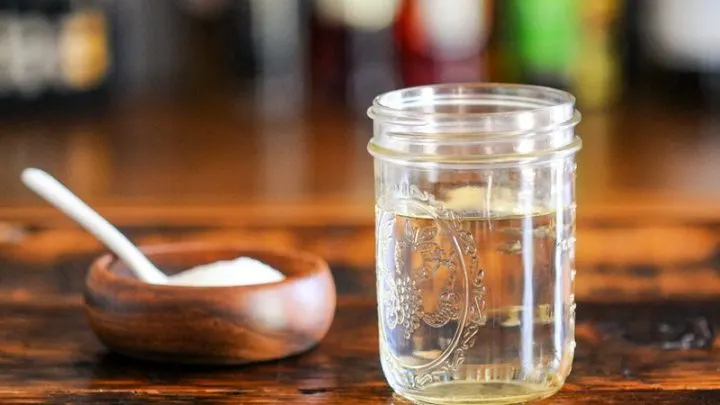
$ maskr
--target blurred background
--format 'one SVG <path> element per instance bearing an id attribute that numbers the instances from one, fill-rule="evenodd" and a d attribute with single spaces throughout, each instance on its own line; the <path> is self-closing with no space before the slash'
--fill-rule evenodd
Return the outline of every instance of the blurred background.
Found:
<path id="1" fill-rule="evenodd" d="M 372 130 L 365 112 L 375 95 L 392 89 L 439 82 L 480 81 L 536 83 L 566 89 L 575 94 L 584 119 L 577 131 L 584 139 L 578 182 L 580 206 L 692 207 L 706 213 L 720 197 L 720 108 L 720 2 L 709 0 L 502 0 L 0 0 L 0 179 L 0 206 L 7 212 L 45 205 L 22 187 L 17 176 L 26 165 L 47 169 L 97 207 L 201 207 L 257 204 L 324 207 L 347 221 L 372 220 L 372 162 L 365 149 Z M 267 216 L 298 216 L 298 211 L 268 212 Z M 152 217 L 169 211 L 152 211 Z"/>

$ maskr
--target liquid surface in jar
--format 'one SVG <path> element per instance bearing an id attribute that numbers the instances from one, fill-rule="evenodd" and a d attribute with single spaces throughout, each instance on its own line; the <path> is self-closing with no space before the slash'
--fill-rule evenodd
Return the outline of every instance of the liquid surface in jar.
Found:
<path id="1" fill-rule="evenodd" d="M 572 292 L 574 223 L 574 208 L 556 212 L 488 217 L 465 212 L 454 221 L 440 220 L 431 217 L 378 207 L 378 293 L 382 364 L 391 385 L 400 393 L 414 399 L 432 403 L 515 403 L 548 396 L 559 389 L 569 370 L 574 348 L 574 305 Z"/>

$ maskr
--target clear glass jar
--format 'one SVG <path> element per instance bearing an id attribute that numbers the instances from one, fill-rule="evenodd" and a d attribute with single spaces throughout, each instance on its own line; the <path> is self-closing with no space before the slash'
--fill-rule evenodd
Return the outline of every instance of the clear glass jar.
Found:
<path id="1" fill-rule="evenodd" d="M 570 94 L 546 87 L 506 84 L 444 84 L 396 90 L 377 97 L 368 113 L 374 120 L 374 136 L 367 147 L 375 159 L 376 213 L 376 264 L 381 364 L 387 381 L 397 393 L 412 400 L 433 403 L 516 403 L 549 396 L 559 390 L 570 371 L 574 350 L 574 330 L 575 156 L 582 143 L 573 131 L 580 118 Z"/>

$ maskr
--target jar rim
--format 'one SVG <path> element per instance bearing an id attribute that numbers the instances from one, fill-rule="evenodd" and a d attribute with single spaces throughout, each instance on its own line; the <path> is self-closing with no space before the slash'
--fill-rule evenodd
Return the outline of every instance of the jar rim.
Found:
<path id="1" fill-rule="evenodd" d="M 506 83 L 448 83 L 412 87 L 391 91 L 377 96 L 367 113 L 375 122 L 374 135 L 367 147 L 374 157 L 411 163 L 445 164 L 488 163 L 528 163 L 576 152 L 581 146 L 580 139 L 575 136 L 573 129 L 581 119 L 579 112 L 575 110 L 575 98 L 568 92 L 544 86 Z"/>
<path id="2" fill-rule="evenodd" d="M 515 117 L 522 115 L 552 115 L 558 118 L 557 125 L 573 120 L 575 97 L 566 91 L 544 86 L 524 84 L 493 82 L 461 82 L 423 85 L 393 90 L 376 96 L 367 112 L 370 118 L 407 126 L 419 126 L 431 124 L 435 126 L 456 123 L 460 121 L 464 123 Z M 455 106 L 458 110 L 450 111 L 426 111 L 417 109 L 438 106 Z M 468 110 L 467 105 L 486 107 L 483 111 Z M 487 110 L 491 106 L 497 110 Z"/>

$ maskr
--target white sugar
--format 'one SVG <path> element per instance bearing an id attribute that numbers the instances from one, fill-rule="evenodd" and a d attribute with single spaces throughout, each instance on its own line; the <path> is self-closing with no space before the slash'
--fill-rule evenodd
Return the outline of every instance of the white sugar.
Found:
<path id="1" fill-rule="evenodd" d="M 170 277 L 167 283 L 172 285 L 195 286 L 242 286 L 272 283 L 281 281 L 285 278 L 283 274 L 277 270 L 266 264 L 254 259 L 246 257 L 242 257 L 232 260 L 220 261 L 204 265 L 197 266 L 181 273 Z"/>

